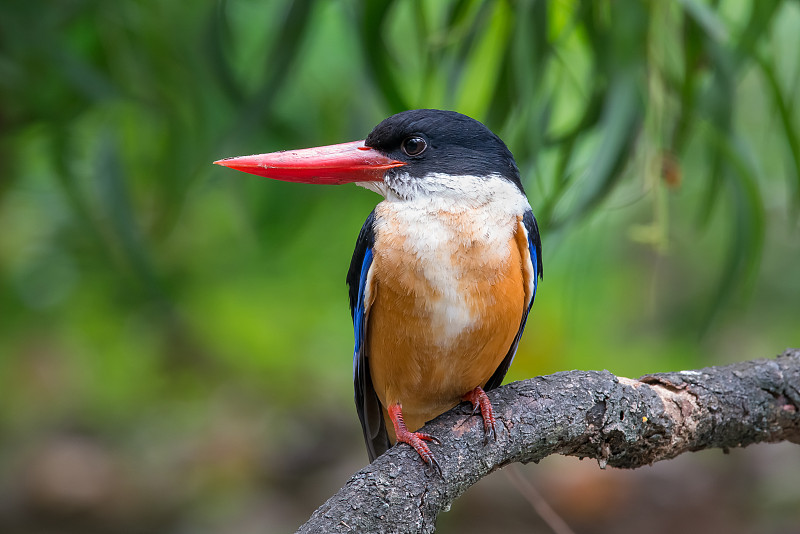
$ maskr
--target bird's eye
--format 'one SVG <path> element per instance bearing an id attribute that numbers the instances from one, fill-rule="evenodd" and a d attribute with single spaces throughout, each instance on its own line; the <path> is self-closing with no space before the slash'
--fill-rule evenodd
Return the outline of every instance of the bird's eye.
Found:
<path id="1" fill-rule="evenodd" d="M 401 144 L 401 148 L 404 153 L 409 156 L 416 156 L 420 154 L 425 151 L 427 147 L 427 143 L 424 138 L 414 135 L 406 138 Z"/>

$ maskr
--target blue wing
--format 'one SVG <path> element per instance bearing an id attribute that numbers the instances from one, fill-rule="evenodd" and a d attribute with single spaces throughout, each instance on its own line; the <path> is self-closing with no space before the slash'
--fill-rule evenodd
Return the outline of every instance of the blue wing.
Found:
<path id="1" fill-rule="evenodd" d="M 511 364 L 516 353 L 521 336 L 525 327 L 527 318 L 534 300 L 539 279 L 543 276 L 541 245 L 541 240 L 537 222 L 531 210 L 528 210 L 524 215 L 522 221 L 527 233 L 528 246 L 533 276 L 533 291 L 526 309 L 524 310 L 519 329 L 507 354 L 497 369 L 484 386 L 484 390 L 490 390 L 500 386 Z"/>
<path id="2" fill-rule="evenodd" d="M 390 447 L 381 405 L 373 386 L 371 378 L 366 340 L 366 324 L 370 305 L 365 300 L 366 285 L 373 258 L 374 228 L 374 210 L 368 217 L 359 234 L 347 277 L 350 305 L 355 337 L 353 372 L 355 395 L 355 402 L 370 460 L 371 462 Z"/>

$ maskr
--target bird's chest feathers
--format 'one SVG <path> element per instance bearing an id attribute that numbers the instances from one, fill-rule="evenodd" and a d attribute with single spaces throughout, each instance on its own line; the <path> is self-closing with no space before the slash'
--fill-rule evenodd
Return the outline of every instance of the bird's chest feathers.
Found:
<path id="1" fill-rule="evenodd" d="M 410 202 L 383 202 L 376 208 L 376 239 L 374 248 L 378 291 L 390 292 L 395 306 L 407 324 L 427 324 L 435 335 L 435 344 L 446 344 L 481 321 L 482 314 L 492 306 L 496 298 L 493 286 L 511 266 L 513 237 L 517 224 L 517 215 L 487 202 L 480 205 L 465 205 L 433 199 Z"/>

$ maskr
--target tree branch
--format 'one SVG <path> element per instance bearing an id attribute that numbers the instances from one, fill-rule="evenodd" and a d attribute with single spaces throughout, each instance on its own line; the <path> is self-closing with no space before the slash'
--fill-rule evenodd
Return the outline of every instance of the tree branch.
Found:
<path id="1" fill-rule="evenodd" d="M 790 349 L 774 360 L 758 360 L 698 370 L 648 375 L 634 381 L 605 372 L 568 371 L 508 384 L 489 393 L 498 421 L 498 439 L 485 445 L 481 418 L 465 416 L 472 411 L 463 404 L 433 420 L 424 430 L 440 438 L 443 444 L 431 447 L 442 468 L 442 476 L 424 467 L 415 451 L 405 445 L 394 447 L 353 476 L 339 492 L 322 505 L 297 532 L 433 532 L 437 515 L 470 486 L 499 467 L 515 462 L 536 462 L 552 454 L 597 458 L 601 467 L 636 468 L 692 451 L 713 448 L 727 449 L 762 442 L 789 441 L 800 444 L 800 349 Z"/>

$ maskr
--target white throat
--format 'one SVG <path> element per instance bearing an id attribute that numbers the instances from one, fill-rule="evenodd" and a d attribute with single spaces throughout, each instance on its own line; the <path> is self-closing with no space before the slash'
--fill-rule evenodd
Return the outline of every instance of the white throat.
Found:
<path id="1" fill-rule="evenodd" d="M 515 185 L 496 173 L 488 176 L 454 175 L 442 173 L 430 173 L 421 178 L 415 178 L 404 172 L 389 172 L 381 182 L 357 182 L 356 185 L 378 193 L 388 201 L 422 201 L 426 199 L 448 200 L 454 203 L 480 206 L 492 201 L 516 207 L 529 207 L 527 200 Z"/>

